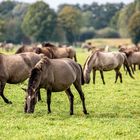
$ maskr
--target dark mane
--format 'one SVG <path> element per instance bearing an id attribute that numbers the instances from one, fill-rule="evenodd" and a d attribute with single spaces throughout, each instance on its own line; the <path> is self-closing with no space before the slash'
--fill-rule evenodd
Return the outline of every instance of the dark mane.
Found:
<path id="1" fill-rule="evenodd" d="M 23 52 L 25 48 L 24 44 L 23 46 L 18 49 L 15 54 L 17 54 Z"/>
<path id="2" fill-rule="evenodd" d="M 35 84 L 38 79 L 38 77 L 39 77 L 41 72 L 40 69 L 39 69 L 35 67 L 31 72 L 31 73 L 28 84 L 28 88 L 31 87 L 35 86 L 34 85 L 34 82 Z"/>
<path id="3" fill-rule="evenodd" d="M 93 53 L 92 51 L 91 55 L 88 56 L 84 64 L 83 70 L 84 68 L 85 70 L 85 65 L 87 64 L 88 65 L 90 61 L 93 57 L 95 53 L 99 52 L 100 51 L 96 51 Z M 88 62 L 87 63 L 87 61 L 88 61 Z"/>
<path id="4" fill-rule="evenodd" d="M 46 47 L 56 47 L 56 46 L 48 42 L 45 42 L 41 44 L 43 45 L 41 46 Z"/>
<path id="5" fill-rule="evenodd" d="M 49 63 L 48 57 L 43 57 L 35 66 L 32 70 L 31 73 L 28 84 L 28 90 L 30 86 L 31 87 L 34 88 L 35 83 L 36 83 L 41 75 L 43 68 L 44 65 L 48 65 Z"/>

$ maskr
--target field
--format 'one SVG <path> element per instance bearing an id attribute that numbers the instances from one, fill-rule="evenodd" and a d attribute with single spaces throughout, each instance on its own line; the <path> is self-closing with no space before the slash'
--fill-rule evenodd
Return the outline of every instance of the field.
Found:
<path id="1" fill-rule="evenodd" d="M 122 84 L 118 82 L 114 85 L 115 77 L 115 72 L 113 71 L 104 73 L 106 84 L 107 85 L 103 85 L 98 71 L 95 85 L 92 84 L 92 78 L 89 85 L 83 85 L 83 90 L 85 94 L 87 109 L 90 115 L 84 115 L 82 111 L 82 107 L 80 99 L 78 94 L 72 86 L 72 90 L 74 95 L 74 115 L 72 116 L 69 115 L 69 102 L 65 92 L 57 93 L 52 93 L 52 105 L 51 103 L 52 113 L 50 114 L 47 113 L 46 102 L 46 95 L 45 90 L 41 90 L 42 101 L 36 104 L 35 114 L 25 114 L 23 110 L 25 94 L 20 87 L 27 87 L 27 81 L 21 84 L 15 85 L 11 85 L 7 84 L 5 90 L 5 96 L 13 102 L 12 106 L 4 103 L 0 97 L 0 140 L 56 140 L 60 140 L 64 139 L 69 140 L 92 140 L 96 139 L 107 140 L 136 140 L 140 139 L 140 71 L 137 70 L 134 76 L 135 80 L 131 79 L 122 69 L 123 77 L 123 82 Z M 80 49 L 77 49 L 77 54 L 79 63 L 84 64 L 85 60 L 88 55 L 88 53 Z"/>
<path id="2" fill-rule="evenodd" d="M 97 39 L 93 39 L 85 41 L 87 42 L 91 42 L 93 46 L 106 46 L 107 45 L 113 47 L 118 47 L 120 45 L 125 44 L 129 45 L 132 44 L 131 39 L 127 38 L 126 39 L 124 38 L 125 39 L 120 38 L 116 39 L 117 38 L 111 39 L 104 39 L 101 38 Z"/>

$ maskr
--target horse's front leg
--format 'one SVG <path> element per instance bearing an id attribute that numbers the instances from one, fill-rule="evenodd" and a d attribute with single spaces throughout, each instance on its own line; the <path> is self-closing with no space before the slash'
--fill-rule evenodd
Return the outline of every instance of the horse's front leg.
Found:
<path id="1" fill-rule="evenodd" d="M 51 102 L 51 90 L 47 90 L 47 101 L 48 109 L 48 113 L 51 113 L 51 106 L 50 108 Z"/>
<path id="2" fill-rule="evenodd" d="M 42 101 L 41 100 L 40 88 L 38 89 L 37 90 L 38 101 Z"/>
<path id="3" fill-rule="evenodd" d="M 103 84 L 105 84 L 103 72 L 103 70 L 100 70 L 100 74 L 103 82 Z"/>
<path id="4" fill-rule="evenodd" d="M 65 91 L 69 99 L 70 103 L 70 115 L 73 115 L 73 105 L 74 97 L 69 87 L 66 91 Z"/>
<path id="5" fill-rule="evenodd" d="M 95 68 L 94 70 L 93 68 L 93 84 L 95 84 L 96 72 Z"/>

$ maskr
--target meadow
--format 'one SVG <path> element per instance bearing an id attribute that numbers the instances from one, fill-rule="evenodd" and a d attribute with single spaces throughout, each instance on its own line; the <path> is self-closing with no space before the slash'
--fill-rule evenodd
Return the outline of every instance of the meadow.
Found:
<path id="1" fill-rule="evenodd" d="M 24 105 L 25 95 L 24 91 L 22 91 L 22 87 L 27 88 L 27 81 L 20 84 L 14 85 L 7 84 L 5 90 L 5 94 L 7 98 L 11 100 L 14 103 L 10 105 L 5 104 L 3 100 L 0 97 L 0 139 L 3 140 L 57 140 L 92 140 L 96 139 L 107 140 L 136 140 L 140 139 L 140 72 L 138 69 L 134 75 L 135 79 L 132 79 L 121 69 L 123 76 L 123 81 L 122 85 L 119 81 L 115 84 L 115 72 L 113 71 L 104 73 L 106 85 L 103 85 L 98 71 L 96 77 L 96 83 L 94 86 L 91 79 L 90 84 L 86 84 L 82 86 L 85 96 L 87 109 L 90 115 L 84 115 L 82 111 L 82 106 L 80 98 L 76 90 L 72 86 L 72 90 L 74 95 L 74 115 L 72 116 L 69 115 L 69 101 L 65 92 L 57 93 L 52 93 L 52 104 L 51 102 L 52 113 L 50 114 L 47 113 L 46 100 L 46 94 L 45 90 L 41 89 L 42 101 L 37 103 L 34 114 L 25 114 L 23 110 Z M 79 49 L 77 49 L 78 62 L 83 65 L 89 53 Z"/>

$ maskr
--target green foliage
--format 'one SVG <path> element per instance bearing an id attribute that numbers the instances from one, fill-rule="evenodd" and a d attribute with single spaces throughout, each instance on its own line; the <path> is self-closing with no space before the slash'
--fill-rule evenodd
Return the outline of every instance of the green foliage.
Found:
<path id="1" fill-rule="evenodd" d="M 4 18 L 10 18 L 12 15 L 12 11 L 16 5 L 18 3 L 11 1 L 4 1 L 0 3 L 0 18 L 6 19 Z"/>
<path id="2" fill-rule="evenodd" d="M 119 12 L 119 16 L 117 25 L 119 30 L 119 34 L 120 32 L 121 37 L 129 37 L 128 26 L 129 20 L 132 15 L 133 14 L 135 10 L 134 11 L 135 7 L 134 9 L 135 6 L 134 3 L 132 3 L 130 4 L 123 9 Z"/>
<path id="3" fill-rule="evenodd" d="M 129 31 L 128 26 L 130 18 L 133 14 L 139 11 L 140 11 L 140 1 L 138 0 L 136 0 L 132 3 L 131 3 L 123 8 L 119 13 L 118 21 L 117 24 L 119 32 L 122 38 L 123 37 L 129 37 L 130 35 L 129 36 Z M 135 24 L 134 22 L 133 24 Z"/>
<path id="4" fill-rule="evenodd" d="M 133 43 L 138 44 L 140 41 L 140 12 L 136 12 L 131 18 L 129 24 L 129 29 L 130 35 L 132 39 Z"/>
<path id="5" fill-rule="evenodd" d="M 82 12 L 82 23 L 83 25 L 81 26 L 86 27 L 92 27 L 94 23 L 93 15 L 91 11 L 85 11 L 87 12 Z"/>
<path id="6" fill-rule="evenodd" d="M 101 38 L 119 38 L 120 37 L 118 32 L 112 28 L 106 27 L 108 28 L 101 29 L 96 32 L 96 37 Z"/>
<path id="7" fill-rule="evenodd" d="M 53 31 L 56 23 L 56 16 L 55 12 L 51 9 L 49 7 L 45 2 L 39 1 L 30 6 L 24 18 L 23 25 L 22 23 L 22 28 L 25 34 L 30 37 L 32 41 L 46 41 L 51 40 Z"/>
<path id="8" fill-rule="evenodd" d="M 58 14 L 58 22 L 60 23 L 64 30 L 66 34 L 67 41 L 70 43 L 72 43 L 76 41 L 76 37 L 79 33 L 79 30 L 82 24 L 81 21 L 81 15 L 79 10 L 74 7 L 70 6 L 64 6 L 63 9 L 60 10 Z"/>
<path id="9" fill-rule="evenodd" d="M 5 40 L 5 21 L 4 20 L 0 20 L 0 42 L 6 41 Z"/>
<path id="10" fill-rule="evenodd" d="M 85 41 L 85 40 L 94 38 L 94 37 L 96 33 L 94 28 L 93 27 L 87 28 L 88 27 L 84 27 L 80 29 L 80 36 L 79 34 L 80 38 L 79 36 L 80 40 L 81 41 Z"/>
<path id="11" fill-rule="evenodd" d="M 92 16 L 93 22 L 91 26 L 92 26 L 96 29 L 99 29 L 104 28 L 108 26 L 109 26 L 110 22 L 112 18 L 116 13 L 117 12 L 121 10 L 119 9 L 122 9 L 124 5 L 123 3 L 117 3 L 119 4 L 112 3 L 114 4 L 108 3 L 99 5 L 98 3 L 94 2 L 90 5 L 84 4 L 81 8 L 81 10 L 85 12 L 85 11 L 89 11 L 92 12 Z"/>

